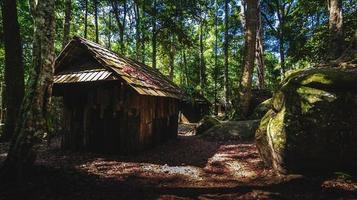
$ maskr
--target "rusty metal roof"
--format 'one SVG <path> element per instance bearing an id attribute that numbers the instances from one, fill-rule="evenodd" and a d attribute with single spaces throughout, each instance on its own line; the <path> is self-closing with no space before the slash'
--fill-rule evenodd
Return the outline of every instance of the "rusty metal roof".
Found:
<path id="1" fill-rule="evenodd" d="M 159 71 L 144 64 L 117 54 L 91 41 L 78 37 L 74 37 L 64 49 L 56 60 L 55 71 L 55 83 L 59 84 L 64 83 L 84 82 L 93 81 L 105 80 L 113 76 L 125 82 L 137 92 L 142 95 L 157 96 L 168 97 L 180 99 L 184 98 L 185 92 Z M 81 56 L 78 52 L 78 48 L 84 49 L 89 52 L 94 59 L 102 65 L 102 69 L 91 70 L 81 69 L 64 72 L 59 69 L 64 67 L 66 58 L 70 56 Z"/>

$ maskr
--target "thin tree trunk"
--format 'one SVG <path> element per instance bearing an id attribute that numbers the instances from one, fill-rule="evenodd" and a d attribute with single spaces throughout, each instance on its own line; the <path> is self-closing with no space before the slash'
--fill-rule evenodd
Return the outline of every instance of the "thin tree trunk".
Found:
<path id="1" fill-rule="evenodd" d="M 214 93 L 215 111 L 216 116 L 218 113 L 218 99 L 217 94 L 218 86 L 217 88 L 218 76 L 218 16 L 217 18 L 218 12 L 218 4 L 217 0 L 215 2 L 215 45 L 214 49 L 215 57 L 214 76 Z"/>
<path id="2" fill-rule="evenodd" d="M 200 75 L 199 73 L 200 81 L 201 90 L 202 94 L 205 88 L 206 82 L 206 70 L 204 54 L 204 50 L 203 37 L 204 37 L 203 28 L 204 25 L 202 24 L 204 23 L 202 20 L 200 27 L 200 37 L 199 35 L 200 43 L 200 71 L 199 69 Z"/>
<path id="3" fill-rule="evenodd" d="M 127 4 L 126 0 L 124 2 L 123 20 L 120 19 L 120 14 L 119 10 L 118 1 L 114 0 L 111 0 L 111 5 L 113 9 L 115 17 L 119 31 L 119 34 L 120 50 L 123 55 L 125 52 L 124 36 L 125 32 L 125 28 L 126 20 L 125 22 L 127 11 Z"/>
<path id="4" fill-rule="evenodd" d="M 330 36 L 329 45 L 329 52 L 328 58 L 331 60 L 337 59 L 342 53 L 343 51 L 343 32 L 342 27 L 343 23 L 342 6 L 342 0 L 328 0 L 329 18 L 329 32 Z"/>
<path id="5" fill-rule="evenodd" d="M 124 7 L 123 14 L 122 27 L 123 27 L 121 31 L 120 29 L 120 37 L 121 53 L 124 54 L 125 54 L 126 51 L 125 48 L 124 38 L 125 34 L 126 23 L 127 7 L 127 2 L 128 1 L 124 0 Z"/>
<path id="6" fill-rule="evenodd" d="M 229 25 L 229 0 L 225 0 L 224 11 L 225 9 L 225 22 L 224 41 L 224 99 L 225 107 L 228 108 L 230 107 L 229 98 L 229 86 L 228 67 L 228 59 L 229 55 L 228 55 L 229 37 L 228 33 Z"/>
<path id="7" fill-rule="evenodd" d="M 136 36 L 135 34 L 136 42 L 136 59 L 139 60 L 141 59 L 141 49 L 140 45 L 141 45 L 140 37 L 141 33 L 140 34 L 141 29 L 141 25 L 140 12 L 138 3 L 136 2 L 134 6 L 134 10 L 136 22 L 136 28 L 135 26 L 136 32 Z"/>
<path id="8" fill-rule="evenodd" d="M 66 0 L 65 3 L 65 18 L 64 23 L 63 34 L 62 49 L 66 46 L 70 39 L 70 29 L 71 13 L 71 0 Z"/>
<path id="9" fill-rule="evenodd" d="M 188 78 L 189 77 L 188 74 L 187 59 L 186 56 L 186 50 L 183 50 L 183 57 L 184 63 L 185 77 L 185 83 L 187 87 L 188 85 L 188 81 L 189 83 Z"/>
<path id="10" fill-rule="evenodd" d="M 250 103 L 252 92 L 251 94 L 252 80 L 252 76 L 254 65 L 255 56 L 257 25 L 257 0 L 246 0 L 247 6 L 246 20 L 245 41 L 245 46 L 244 61 L 243 72 L 241 80 L 241 87 L 239 93 L 239 97 L 238 112 L 239 118 L 246 118 L 249 110 Z"/>
<path id="11" fill-rule="evenodd" d="M 96 43 L 99 43 L 99 34 L 98 19 L 98 0 L 94 0 L 94 15 L 95 27 L 95 31 L 96 37 L 95 39 Z"/>
<path id="12" fill-rule="evenodd" d="M 84 24 L 84 38 L 87 38 L 87 34 L 88 20 L 88 0 L 85 0 L 85 9 Z"/>
<path id="13" fill-rule="evenodd" d="M 279 39 L 279 49 L 281 69 L 281 75 L 284 79 L 286 70 L 285 61 L 285 46 L 284 48 L 285 40 L 285 11 L 285 4 L 283 5 L 281 5 L 277 3 L 277 8 L 278 6 L 277 13 L 277 14 L 279 22 L 279 27 L 278 31 Z"/>
<path id="14" fill-rule="evenodd" d="M 284 41 L 284 37 L 282 32 L 280 32 L 279 45 L 279 50 L 280 60 L 281 72 L 281 76 L 284 78 L 286 70 L 285 67 L 285 56 Z"/>
<path id="15" fill-rule="evenodd" d="M 55 0 L 31 0 L 30 3 L 31 12 L 34 20 L 33 55 L 33 66 L 30 72 L 30 79 L 28 95 L 25 98 L 22 105 L 14 136 L 10 148 L 8 155 L 1 169 L 1 177 L 13 179 L 17 177 L 20 181 L 26 170 L 30 169 L 34 162 L 36 157 L 36 153 L 35 144 L 39 142 L 47 132 L 46 113 L 51 95 L 51 87 L 53 80 L 53 66 L 55 57 L 54 50 L 55 22 Z"/>
<path id="16" fill-rule="evenodd" d="M 141 34 L 141 45 L 142 51 L 141 56 L 142 54 L 141 62 L 145 64 L 145 22 L 146 24 L 145 15 L 145 0 L 142 0 L 142 4 L 141 17 L 141 22 L 140 26 L 141 32 L 140 30 Z"/>
<path id="17" fill-rule="evenodd" d="M 112 20 L 111 22 L 112 18 L 112 13 L 110 12 L 108 16 L 108 31 L 109 29 L 108 34 L 108 48 L 111 49 L 111 40 L 112 26 Z"/>
<path id="18" fill-rule="evenodd" d="M 152 25 L 152 67 L 155 68 L 156 68 L 157 60 L 156 62 L 157 48 L 157 27 L 156 23 L 157 7 L 157 0 L 154 0 L 153 7 Z"/>
<path id="19" fill-rule="evenodd" d="M 256 46 L 256 58 L 258 69 L 257 67 L 259 85 L 258 85 L 260 89 L 264 89 L 265 87 L 264 70 L 265 66 L 264 61 L 264 55 L 263 40 L 261 18 L 260 7 L 260 3 L 258 3 L 257 18 L 258 21 L 257 26 Z"/>
<path id="20" fill-rule="evenodd" d="M 24 73 L 22 53 L 22 49 L 20 32 L 19 25 L 17 16 L 16 1 L 12 0 L 5 0 L 2 4 L 3 31 L 4 35 L 5 59 L 5 102 L 6 109 L 5 116 L 6 114 L 4 131 L 2 136 L 4 140 L 9 140 L 13 136 L 16 122 L 18 118 L 19 109 L 24 95 Z"/>
<path id="21" fill-rule="evenodd" d="M 169 59 L 169 77 L 172 81 L 174 77 L 174 63 L 176 51 L 175 44 L 175 36 L 173 35 L 171 35 L 170 42 Z"/>

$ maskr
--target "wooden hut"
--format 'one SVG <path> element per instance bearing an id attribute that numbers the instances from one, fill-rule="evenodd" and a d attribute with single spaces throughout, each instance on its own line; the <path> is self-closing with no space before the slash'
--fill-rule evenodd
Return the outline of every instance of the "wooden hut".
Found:
<path id="1" fill-rule="evenodd" d="M 181 107 L 180 118 L 180 122 L 187 123 L 187 122 L 192 123 L 196 123 L 200 121 L 205 115 L 208 115 L 210 110 L 211 104 L 205 97 L 197 92 L 196 92 L 182 102 Z"/>
<path id="2" fill-rule="evenodd" d="M 158 71 L 143 64 L 117 54 L 83 38 L 75 37 L 65 48 L 56 60 L 53 90 L 54 96 L 63 96 L 64 112 L 64 131 L 62 139 L 62 147 L 66 149 L 79 150 L 87 150 L 96 152 L 117 153 L 129 153 L 138 151 L 177 136 L 179 104 L 185 93 L 165 76 Z"/>

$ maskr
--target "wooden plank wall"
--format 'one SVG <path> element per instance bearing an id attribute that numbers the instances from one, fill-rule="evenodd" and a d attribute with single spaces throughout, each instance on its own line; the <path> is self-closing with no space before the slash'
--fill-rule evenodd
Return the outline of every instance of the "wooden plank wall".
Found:
<path id="1" fill-rule="evenodd" d="M 139 151 L 160 143 L 177 136 L 178 116 L 178 100 L 170 98 L 138 95 L 125 85 L 117 81 L 107 83 L 86 85 L 80 86 L 74 85 L 63 88 L 64 92 L 64 133 L 62 144 L 63 148 L 74 150 L 87 150 L 96 152 L 115 153 L 130 153 Z"/>

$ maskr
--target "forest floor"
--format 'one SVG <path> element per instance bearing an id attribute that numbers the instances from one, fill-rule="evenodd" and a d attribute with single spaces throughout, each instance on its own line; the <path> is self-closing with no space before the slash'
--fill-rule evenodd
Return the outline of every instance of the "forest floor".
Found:
<path id="1" fill-rule="evenodd" d="M 357 179 L 339 174 L 331 174 L 324 176 L 302 176 L 298 175 L 276 176 L 271 169 L 265 168 L 258 154 L 254 141 L 217 141 L 204 139 L 193 134 L 193 125 L 180 125 L 178 140 L 173 140 L 139 154 L 130 156 L 107 156 L 98 154 L 65 152 L 54 149 L 49 149 L 43 144 L 34 168 L 26 179 L 26 183 L 20 187 L 4 184 L 0 186 L 0 199 L 108 199 L 258 199 L 357 199 Z M 8 145 L 3 143 L 0 147 L 0 163 L 5 159 Z"/>

